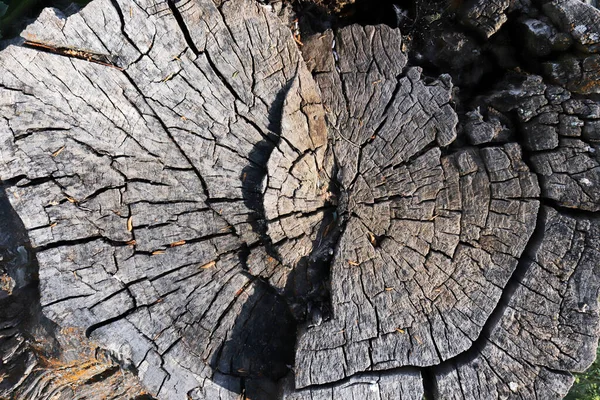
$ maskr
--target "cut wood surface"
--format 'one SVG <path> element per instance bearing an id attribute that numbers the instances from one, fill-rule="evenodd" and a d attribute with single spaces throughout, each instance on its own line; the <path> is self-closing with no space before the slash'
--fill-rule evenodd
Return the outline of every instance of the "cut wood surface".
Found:
<path id="1" fill-rule="evenodd" d="M 5 192 L 0 198 L 0 303 L 0 396 L 17 399 L 125 398 L 148 399 L 488 399 L 562 399 L 574 381 L 571 372 L 582 372 L 593 362 L 600 333 L 598 299 L 600 284 L 600 85 L 600 11 L 579 1 L 466 1 L 458 6 L 454 31 L 443 20 L 431 36 L 419 39 L 390 26 L 352 24 L 299 38 L 290 28 L 290 9 L 251 0 L 96 0 L 70 17 L 49 7 L 0 53 L 0 175 Z M 518 55 L 503 58 L 505 72 L 490 85 L 475 86 L 495 68 L 485 54 L 503 55 L 503 36 L 507 28 L 522 33 L 521 50 L 535 55 L 528 72 L 509 63 Z M 485 71 L 464 73 L 481 58 Z"/>

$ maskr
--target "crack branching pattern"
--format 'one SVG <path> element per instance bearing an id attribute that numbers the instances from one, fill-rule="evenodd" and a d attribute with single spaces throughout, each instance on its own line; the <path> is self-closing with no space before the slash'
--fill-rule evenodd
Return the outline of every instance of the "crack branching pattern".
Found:
<path id="1" fill-rule="evenodd" d="M 375 393 L 382 399 L 420 399 L 425 391 L 437 398 L 480 398 L 482 392 L 552 399 L 564 395 L 573 378 L 566 372 L 586 368 L 597 339 L 597 268 L 599 232 L 595 217 L 598 162 L 589 138 L 555 128 L 560 138 L 552 148 L 538 148 L 536 138 L 551 112 L 561 121 L 597 120 L 593 100 L 570 100 L 566 94 L 531 77 L 508 86 L 506 94 L 479 100 L 513 117 L 525 140 L 477 140 L 477 145 L 456 147 L 459 134 L 473 135 L 473 125 L 457 133 L 458 116 L 453 108 L 451 77 L 426 78 L 420 68 L 408 66 L 400 31 L 383 26 L 352 26 L 306 39 L 301 54 L 288 28 L 269 9 L 250 0 L 128 1 L 95 1 L 67 19 L 48 9 L 22 34 L 26 39 L 111 55 L 121 69 L 14 45 L 0 53 L 0 91 L 1 179 L 9 184 L 7 196 L 26 228 L 38 260 L 42 313 L 61 327 L 78 327 L 136 374 L 152 395 L 163 399 L 190 398 L 337 398 Z M 586 156 L 583 170 L 571 170 L 569 159 Z M 487 114 L 481 116 L 476 129 L 486 129 Z M 589 214 L 563 211 L 565 206 L 587 210 Z"/>
<path id="2" fill-rule="evenodd" d="M 348 221 L 334 260 L 331 279 L 334 318 L 302 335 L 297 349 L 296 386 L 301 387 L 323 384 L 350 377 L 359 372 L 413 366 L 432 366 L 454 357 L 471 348 L 494 309 L 533 231 L 539 204 L 539 188 L 536 178 L 522 161 L 519 145 L 513 143 L 481 149 L 446 150 L 456 136 L 457 116 L 449 105 L 452 88 L 446 76 L 426 85 L 418 68 L 405 68 L 406 57 L 389 58 L 381 49 L 384 43 L 401 49 L 401 34 L 388 28 L 355 27 L 342 29 L 335 37 L 335 55 L 324 50 L 333 43 L 333 37 L 318 39 L 322 50 L 312 53 L 329 55 L 319 66 L 318 82 L 336 82 L 346 90 L 334 89 L 328 93 L 344 93 L 342 98 L 329 98 L 324 92 L 325 104 L 337 117 L 332 129 L 336 141 L 334 150 L 342 160 L 339 176 L 347 197 L 346 213 Z M 347 108 L 347 99 L 366 99 Z M 357 47 L 365 60 L 354 58 Z"/>

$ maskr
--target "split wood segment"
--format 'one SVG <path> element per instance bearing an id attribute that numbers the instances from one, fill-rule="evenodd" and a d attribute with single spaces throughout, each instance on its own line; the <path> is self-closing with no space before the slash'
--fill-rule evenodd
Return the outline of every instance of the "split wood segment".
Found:
<path id="1" fill-rule="evenodd" d="M 21 398 L 51 398 L 53 393 L 78 393 L 73 388 L 85 387 L 89 396 L 103 396 L 107 386 L 122 389 L 122 398 L 145 391 L 159 399 L 283 398 L 288 399 L 421 399 L 425 391 L 441 398 L 562 398 L 574 380 L 569 371 L 583 371 L 593 360 L 598 338 L 598 310 L 600 226 L 594 213 L 600 206 L 598 142 L 600 103 L 574 95 L 535 76 L 518 75 L 480 101 L 462 132 L 457 132 L 458 117 L 452 105 L 454 91 L 450 76 L 426 77 L 419 67 L 409 67 L 400 30 L 382 26 L 351 26 L 303 40 L 302 54 L 289 30 L 269 8 L 250 0 L 213 1 L 97 0 L 68 18 L 49 8 L 21 34 L 30 46 L 11 45 L 0 53 L 0 177 L 7 185 L 7 196 L 32 244 L 38 262 L 41 312 L 51 323 L 47 339 L 57 330 L 76 329 L 112 355 L 128 373 L 115 382 L 99 379 L 45 380 L 55 366 L 39 361 L 4 358 L 30 367 L 5 372 L 6 389 Z M 487 38 L 505 22 L 509 2 L 496 1 L 488 19 L 466 11 L 464 17 Z M 502 135 L 491 109 L 514 117 L 519 135 Z M 580 42 L 593 55 L 600 45 L 590 36 Z M 567 1 L 553 6 L 567 16 L 575 5 Z M 118 366 L 106 358 L 99 373 Z M 75 345 L 60 335 L 62 352 Z M 460 133 L 477 145 L 458 145 Z M 600 13 L 586 6 L 595 20 Z"/>

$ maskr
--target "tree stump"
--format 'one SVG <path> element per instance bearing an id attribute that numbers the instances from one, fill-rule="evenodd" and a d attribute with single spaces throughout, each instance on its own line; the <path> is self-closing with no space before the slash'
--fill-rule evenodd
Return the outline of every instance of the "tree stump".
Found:
<path id="1" fill-rule="evenodd" d="M 70 16 L 49 8 L 0 54 L 0 176 L 6 193 L 0 198 L 2 263 L 0 320 L 1 396 L 18 399 L 125 398 L 148 399 L 485 399 L 561 399 L 573 383 L 571 372 L 585 370 L 593 361 L 599 336 L 598 293 L 600 286 L 600 96 L 600 11 L 580 1 L 466 1 L 441 14 L 425 15 L 420 37 L 386 25 L 347 25 L 301 37 L 291 31 L 283 8 L 250 0 L 96 0 Z"/>

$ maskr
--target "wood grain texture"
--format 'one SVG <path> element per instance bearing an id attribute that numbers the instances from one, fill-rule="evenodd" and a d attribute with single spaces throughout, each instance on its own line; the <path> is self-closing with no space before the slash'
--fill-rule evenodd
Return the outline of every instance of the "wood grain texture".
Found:
<path id="1" fill-rule="evenodd" d="M 541 67 L 565 60 L 549 56 L 560 50 L 586 63 L 600 51 L 594 40 L 600 13 L 581 2 L 549 1 L 514 24 L 530 32 L 524 47 L 543 42 L 539 75 L 513 71 L 466 103 L 452 76 L 414 65 L 408 40 L 399 29 L 355 24 L 303 38 L 302 47 L 272 8 L 251 0 L 96 0 L 70 17 L 48 8 L 22 34 L 23 40 L 65 50 L 55 51 L 17 41 L 0 51 L 0 173 L 5 190 L 6 223 L 0 225 L 2 258 L 0 353 L 2 357 L 0 396 L 17 399 L 90 398 L 183 399 L 401 399 L 562 398 L 574 380 L 570 372 L 584 370 L 593 360 L 600 333 L 598 307 L 600 245 L 598 152 L 600 105 L 585 73 L 576 84 L 567 75 Z M 484 39 L 501 34 L 509 12 L 525 5 L 471 1 L 456 11 L 460 22 Z M 464 51 L 462 44 L 441 57 Z M 590 30 L 572 28 L 573 20 Z"/>

